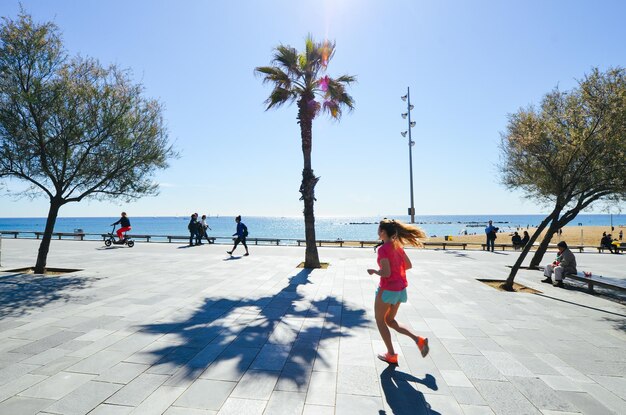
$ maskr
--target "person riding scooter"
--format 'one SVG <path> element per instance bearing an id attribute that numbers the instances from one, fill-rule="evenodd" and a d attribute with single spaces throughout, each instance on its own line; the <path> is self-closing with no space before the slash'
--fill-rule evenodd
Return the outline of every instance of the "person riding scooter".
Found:
<path id="1" fill-rule="evenodd" d="M 130 220 L 128 218 L 126 212 L 122 212 L 121 214 L 121 218 L 110 226 L 118 225 L 119 223 L 121 227 L 116 231 L 116 233 L 118 237 L 118 241 L 114 242 L 117 244 L 122 244 L 124 239 L 124 233 L 129 231 L 131 228 Z"/>

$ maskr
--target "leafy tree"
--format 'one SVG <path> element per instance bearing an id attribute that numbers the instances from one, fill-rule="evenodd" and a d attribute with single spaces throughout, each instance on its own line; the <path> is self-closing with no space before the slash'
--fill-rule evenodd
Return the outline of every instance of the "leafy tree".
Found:
<path id="1" fill-rule="evenodd" d="M 151 181 L 155 170 L 167 168 L 167 160 L 177 155 L 169 145 L 162 117 L 162 108 L 159 102 L 142 97 L 143 86 L 132 83 L 128 71 L 123 71 L 114 66 L 104 68 L 96 60 L 77 57 L 70 59 L 64 51 L 58 27 L 51 23 L 37 24 L 23 10 L 15 21 L 4 17 L 0 31 L 0 177 L 24 180 L 30 185 L 28 194 L 33 197 L 44 195 L 50 199 L 50 205 L 45 230 L 39 250 L 35 270 L 38 274 L 44 272 L 52 234 L 59 209 L 66 203 L 79 202 L 86 198 L 130 200 L 139 196 L 157 194 L 158 186 Z"/>
<path id="2" fill-rule="evenodd" d="M 521 189 L 528 198 L 545 205 L 551 205 L 551 213 L 543 220 L 518 258 L 505 284 L 505 288 L 512 289 L 513 281 L 518 270 L 533 244 L 546 227 L 546 233 L 530 263 L 531 268 L 538 266 L 554 233 L 574 219 L 580 211 L 599 201 L 618 203 L 626 199 L 626 99 L 626 71 L 621 67 L 604 72 L 594 69 L 573 90 L 566 92 L 555 89 L 543 98 L 540 108 L 529 107 L 509 116 L 507 131 L 502 135 L 500 168 L 503 184 L 511 189 Z"/>
<path id="3" fill-rule="evenodd" d="M 306 40 L 304 51 L 300 53 L 293 47 L 282 45 L 276 47 L 272 61 L 273 66 L 257 67 L 254 72 L 263 77 L 263 82 L 273 84 L 273 90 L 266 101 L 267 109 L 297 102 L 298 110 L 297 120 L 300 125 L 304 165 L 300 190 L 304 204 L 305 234 L 306 243 L 305 268 L 320 268 L 320 263 L 317 248 L 315 243 L 314 190 L 319 178 L 315 176 L 311 167 L 312 129 L 313 119 L 321 112 L 325 112 L 335 119 L 340 119 L 344 107 L 353 110 L 354 100 L 346 91 L 347 86 L 354 82 L 356 78 L 347 74 L 334 79 L 325 74 L 327 67 L 335 52 L 335 44 L 327 41 L 316 43 L 309 34 Z"/>

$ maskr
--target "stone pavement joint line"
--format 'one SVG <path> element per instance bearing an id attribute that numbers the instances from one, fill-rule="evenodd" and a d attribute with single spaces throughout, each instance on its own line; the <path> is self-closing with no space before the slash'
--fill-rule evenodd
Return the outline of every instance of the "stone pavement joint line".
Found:
<path id="1" fill-rule="evenodd" d="M 522 270 L 516 281 L 541 291 L 541 295 L 499 292 L 475 280 L 479 278 L 504 279 L 519 252 L 492 253 L 475 251 L 407 250 L 415 267 L 408 272 L 409 301 L 401 306 L 397 318 L 430 339 L 431 353 L 424 359 L 411 339 L 393 333 L 393 340 L 400 356 L 399 367 L 389 366 L 375 358 L 385 348 L 374 323 L 373 302 L 377 280 L 364 270 L 375 266 L 375 254 L 369 249 L 319 248 L 321 259 L 331 264 L 327 270 L 305 270 L 296 268 L 304 256 L 304 248 L 253 246 L 249 257 L 226 255 L 222 246 L 208 245 L 186 249 L 165 244 L 137 244 L 134 248 L 104 247 L 98 242 L 52 241 L 48 266 L 83 270 L 61 276 L 36 276 L 2 271 L 33 265 L 39 244 L 33 240 L 3 240 L 3 267 L 0 271 L 0 414 L 186 414 L 462 414 L 626 414 L 626 306 L 574 289 L 561 289 L 540 283 L 541 272 Z M 620 256 L 586 253 L 578 255 L 579 268 L 626 279 L 626 261 Z"/>

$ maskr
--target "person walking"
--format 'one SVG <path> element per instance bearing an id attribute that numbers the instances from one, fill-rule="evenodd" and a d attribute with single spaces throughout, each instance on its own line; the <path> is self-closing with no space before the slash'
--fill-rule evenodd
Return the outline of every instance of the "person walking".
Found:
<path id="1" fill-rule="evenodd" d="M 117 221 L 110 225 L 112 226 L 116 226 L 114 225 L 120 224 L 120 228 L 116 231 L 117 237 L 118 235 L 118 240 L 116 243 L 120 244 L 123 243 L 124 235 L 124 233 L 130 231 L 131 229 L 131 225 L 130 221 L 127 216 L 126 212 L 121 212 L 121 218 Z"/>
<path id="2" fill-rule="evenodd" d="M 486 245 L 487 251 L 489 251 L 493 252 L 494 250 L 495 244 L 495 240 L 497 237 L 497 233 L 499 229 L 499 228 L 493 226 L 493 224 L 492 220 L 489 220 L 488 225 L 485 229 L 486 237 Z"/>
<path id="3" fill-rule="evenodd" d="M 429 351 L 428 338 L 420 337 L 406 326 L 400 323 L 395 319 L 399 308 L 402 303 L 407 301 L 407 295 L 406 288 L 408 284 L 405 271 L 412 268 L 412 264 L 402 246 L 406 244 L 419 247 L 424 246 L 420 240 L 427 236 L 421 229 L 393 220 L 384 219 L 379 224 L 378 235 L 382 242 L 382 246 L 377 250 L 377 260 L 379 269 L 366 269 L 369 275 L 377 274 L 380 278 L 378 287 L 376 291 L 374 307 L 376 323 L 380 334 L 387 349 L 386 353 L 376 356 L 381 360 L 394 365 L 398 365 L 398 356 L 395 352 L 392 342 L 390 328 L 401 334 L 408 336 L 415 342 L 423 357 L 427 355 Z"/>
<path id="4" fill-rule="evenodd" d="M 197 236 L 198 230 L 197 213 L 195 213 L 191 215 L 190 221 L 188 225 L 188 229 L 190 234 L 189 242 L 189 246 L 194 246 L 194 239 L 198 240 L 199 239 Z"/>
<path id="5" fill-rule="evenodd" d="M 207 216 L 206 215 L 202 215 L 200 223 L 201 236 L 201 240 L 204 237 L 210 245 L 211 242 L 209 238 L 207 233 L 207 229 L 211 230 L 206 220 Z"/>
<path id="6" fill-rule="evenodd" d="M 622 241 L 623 239 L 623 232 L 621 229 L 618 235 L 619 235 L 619 241 Z"/>
<path id="7" fill-rule="evenodd" d="M 230 255 L 234 252 L 240 242 L 244 247 L 247 252 L 243 255 L 248 257 L 249 253 L 248 248 L 246 242 L 246 238 L 248 235 L 248 231 L 247 226 L 241 221 L 241 217 L 239 214 L 235 219 L 237 224 L 237 228 L 236 233 L 231 236 L 238 236 L 235 240 L 233 248 L 229 251 L 226 252 Z"/>

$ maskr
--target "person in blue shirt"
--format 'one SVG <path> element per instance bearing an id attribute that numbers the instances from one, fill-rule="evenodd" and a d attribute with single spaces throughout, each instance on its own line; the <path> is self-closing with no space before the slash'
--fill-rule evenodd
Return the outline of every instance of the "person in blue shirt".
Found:
<path id="1" fill-rule="evenodd" d="M 497 237 L 497 233 L 499 229 L 499 228 L 493 226 L 492 221 L 490 220 L 487 227 L 485 228 L 486 238 L 487 244 L 486 242 L 487 251 L 491 250 L 493 253 L 494 249 L 494 246 L 495 240 Z"/>
<path id="2" fill-rule="evenodd" d="M 248 248 L 246 242 L 246 238 L 248 234 L 248 230 L 245 224 L 241 222 L 241 217 L 240 215 L 235 218 L 237 225 L 237 229 L 236 233 L 231 236 L 237 236 L 234 243 L 232 250 L 226 252 L 231 256 L 234 251 L 240 242 L 242 244 L 247 252 L 243 256 L 249 256 Z"/>

